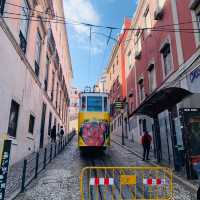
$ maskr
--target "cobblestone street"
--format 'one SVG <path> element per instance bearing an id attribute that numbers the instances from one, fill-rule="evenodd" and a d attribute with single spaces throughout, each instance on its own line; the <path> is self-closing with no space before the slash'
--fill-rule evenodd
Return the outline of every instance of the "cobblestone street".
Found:
<path id="1" fill-rule="evenodd" d="M 48 165 L 47 169 L 40 174 L 37 179 L 32 182 L 26 189 L 25 193 L 19 195 L 16 199 L 19 200 L 69 200 L 76 200 L 80 199 L 80 185 L 79 178 L 81 169 L 85 166 L 92 166 L 90 165 L 100 166 L 148 166 L 149 164 L 145 162 L 141 161 L 141 159 L 126 150 L 117 144 L 113 143 L 110 149 L 105 152 L 101 157 L 97 158 L 82 158 L 76 145 L 77 137 L 74 137 L 70 145 L 66 147 L 64 151 L 56 157 L 56 159 L 52 161 L 52 163 Z M 174 182 L 174 199 L 179 200 L 195 200 L 195 194 L 192 195 L 192 191 L 190 191 L 186 188 L 178 183 Z"/>

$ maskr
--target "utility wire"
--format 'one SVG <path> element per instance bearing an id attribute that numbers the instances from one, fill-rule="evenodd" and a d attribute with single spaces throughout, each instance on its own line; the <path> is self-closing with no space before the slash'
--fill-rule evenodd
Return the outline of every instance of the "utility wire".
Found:
<path id="1" fill-rule="evenodd" d="M 48 22 L 61 24 L 65 24 L 80 25 L 84 25 L 82 24 L 78 24 L 69 22 L 62 20 L 53 19 L 53 20 L 47 18 L 41 17 L 32 17 L 32 16 L 27 18 L 26 16 L 26 18 L 16 17 L 4 16 L 0 16 L 0 18 L 10 19 L 17 20 L 17 19 L 24 20 L 33 21 L 38 22 L 42 20 L 44 22 Z M 139 31 L 137 30 L 141 31 L 148 30 L 154 31 L 167 32 L 175 32 L 192 33 L 200 33 L 200 30 L 198 29 L 182 29 L 184 28 L 176 29 L 171 29 L 161 28 L 163 29 L 157 28 L 139 28 L 135 29 L 129 29 L 129 30 L 134 31 Z M 93 27 L 93 25 L 89 26 L 91 25 L 85 25 L 88 26 Z M 128 31 L 128 29 L 123 29 L 127 31 Z M 14 15 L 18 15 L 20 14 L 16 14 Z M 111 30 L 110 26 L 109 29 Z M 108 37 L 111 38 L 112 40 L 112 37 Z"/>
<path id="2" fill-rule="evenodd" d="M 93 24 L 89 23 L 81 22 L 74 20 L 70 19 L 71 22 L 72 20 L 73 25 L 83 25 L 92 27 L 108 29 L 125 31 L 139 30 L 152 29 L 154 29 L 149 27 L 147 28 L 123 28 L 111 26 L 106 26 Z M 31 9 L 26 7 L 11 3 L 7 2 L 6 3 L 10 5 L 19 7 L 25 9 L 30 10 L 43 14 L 49 15 L 49 16 L 58 18 L 62 19 L 64 23 L 70 24 L 70 22 L 65 22 L 69 20 L 69 19 L 66 18 L 61 16 L 55 15 L 52 16 L 51 14 L 43 12 L 40 11 L 35 9 Z M 200 22 L 196 20 L 197 21 L 188 21 L 177 23 L 169 24 L 158 26 L 155 28 L 160 28 L 172 26 L 179 25 L 190 24 L 194 22 Z M 192 29 L 190 30 L 195 30 L 193 29 Z M 184 28 L 183 30 L 185 30 Z"/>

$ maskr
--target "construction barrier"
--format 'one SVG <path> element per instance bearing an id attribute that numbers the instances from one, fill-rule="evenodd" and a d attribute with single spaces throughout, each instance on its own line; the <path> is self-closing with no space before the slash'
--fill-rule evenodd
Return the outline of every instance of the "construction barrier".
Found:
<path id="1" fill-rule="evenodd" d="M 125 200 L 134 199 L 148 199 L 155 200 L 159 199 L 166 200 L 172 199 L 173 195 L 173 191 L 172 172 L 169 168 L 159 167 L 87 167 L 82 170 L 80 178 L 80 192 L 82 200 L 99 199 L 111 200 L 116 199 L 121 199 Z"/>

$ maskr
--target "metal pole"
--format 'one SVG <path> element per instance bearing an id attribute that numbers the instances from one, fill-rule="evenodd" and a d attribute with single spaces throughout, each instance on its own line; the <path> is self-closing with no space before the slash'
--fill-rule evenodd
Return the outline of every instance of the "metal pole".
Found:
<path id="1" fill-rule="evenodd" d="M 123 112 L 121 113 L 122 121 L 122 145 L 125 145 L 124 140 L 124 136 L 123 123 Z"/>
<path id="2" fill-rule="evenodd" d="M 23 168 L 22 178 L 21 189 L 21 193 L 23 193 L 25 189 L 25 183 L 26 173 L 27 161 L 25 158 Z"/>
<path id="3" fill-rule="evenodd" d="M 39 152 L 37 152 L 36 155 L 36 161 L 35 174 L 35 178 L 37 178 L 38 170 L 39 156 Z"/>

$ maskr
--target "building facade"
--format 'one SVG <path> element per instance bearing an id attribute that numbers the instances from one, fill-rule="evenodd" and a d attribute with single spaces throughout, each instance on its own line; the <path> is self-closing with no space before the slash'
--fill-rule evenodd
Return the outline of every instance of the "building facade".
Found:
<path id="1" fill-rule="evenodd" d="M 69 130 L 70 132 L 74 130 L 78 131 L 78 120 L 79 104 L 79 95 L 80 91 L 75 87 L 71 87 L 70 92 L 70 99 L 69 116 Z"/>
<path id="2" fill-rule="evenodd" d="M 72 77 L 72 69 L 67 37 L 66 26 L 62 23 L 57 23 L 57 17 L 64 17 L 63 4 L 62 0 L 57 1 L 45 0 L 40 1 L 24 0 L 10 1 L 0 0 L 0 45 L 2 49 L 0 56 L 1 63 L 0 64 L 1 71 L 0 76 L 0 92 L 1 96 L 0 105 L 0 134 L 7 133 L 8 138 L 12 140 L 11 155 L 11 165 L 32 152 L 44 147 L 50 140 L 49 136 L 52 126 L 56 125 L 58 133 L 61 125 L 65 128 L 67 134 L 67 116 L 69 100 L 68 92 L 70 87 L 70 81 Z"/>
<path id="3" fill-rule="evenodd" d="M 179 1 L 173 0 L 139 0 L 137 8 L 131 21 L 130 30 L 128 30 L 127 39 L 124 48 L 123 55 L 125 59 L 126 99 L 126 103 L 127 107 L 124 114 L 128 119 L 124 118 L 126 137 L 135 142 L 140 143 L 144 131 L 148 131 L 152 135 L 153 141 L 153 150 L 155 158 L 160 162 L 162 162 L 178 170 L 186 170 L 187 177 L 191 178 L 193 160 L 199 159 L 200 151 L 196 142 L 200 140 L 194 132 L 200 130 L 200 117 L 198 113 L 187 123 L 183 122 L 182 109 L 187 107 L 188 111 L 197 111 L 200 106 L 200 78 L 199 74 L 200 56 L 200 51 L 199 47 L 200 41 L 200 2 L 197 0 L 183 0 Z M 113 85 L 112 74 L 113 58 L 114 52 L 112 54 L 107 72 L 107 79 L 110 79 L 112 84 L 108 84 L 110 89 L 111 102 L 117 98 L 117 94 L 121 94 L 118 90 L 113 98 L 114 93 L 112 89 Z M 113 118 L 112 127 L 113 133 L 118 132 L 120 136 L 121 121 Z M 113 76 L 116 80 L 116 76 L 124 76 L 120 70 L 121 75 Z"/>

